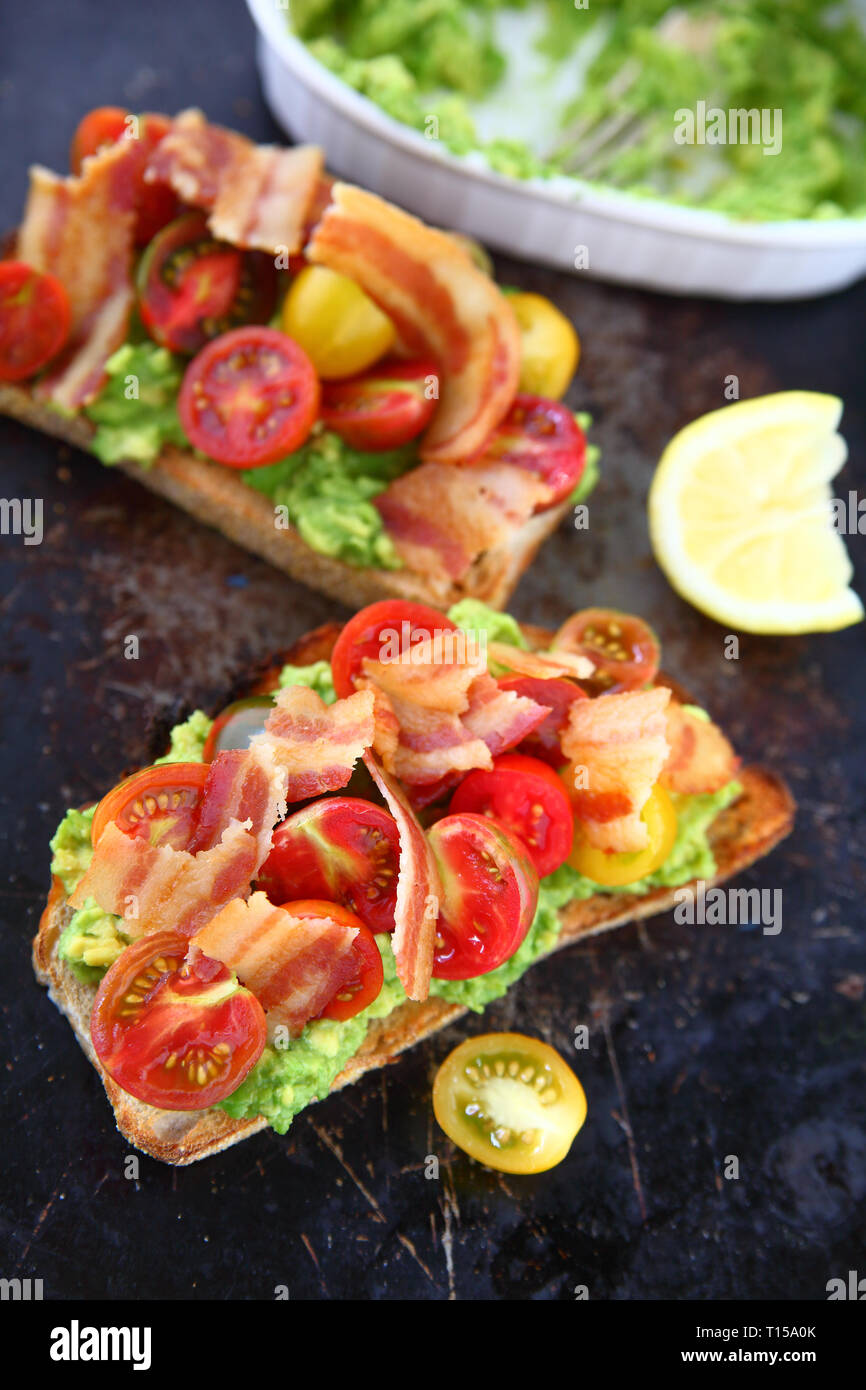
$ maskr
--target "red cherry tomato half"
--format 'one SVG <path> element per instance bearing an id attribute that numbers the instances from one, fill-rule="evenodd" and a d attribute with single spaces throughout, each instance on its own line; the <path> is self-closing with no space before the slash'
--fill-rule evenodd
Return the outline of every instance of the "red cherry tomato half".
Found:
<path id="1" fill-rule="evenodd" d="M 355 913 L 374 933 L 393 931 L 400 849 L 398 829 L 392 816 L 380 805 L 354 797 L 342 796 L 321 798 L 288 817 L 275 830 L 271 850 L 256 883 L 277 906 L 292 897 L 302 896 L 341 904 Z"/>
<path id="2" fill-rule="evenodd" d="M 190 941 L 171 931 L 161 931 L 141 938 L 123 952 L 107 972 L 97 992 L 91 1020 L 91 1040 L 102 1066 L 122 1089 L 147 1104 L 170 1110 L 202 1110 L 232 1094 L 259 1058 L 266 1040 L 266 1023 L 261 1005 L 226 966 L 201 954 L 186 962 Z"/>
<path id="3" fill-rule="evenodd" d="M 348 380 L 326 382 L 323 389 L 322 418 L 325 424 L 356 449 L 372 452 L 399 448 L 418 436 L 428 424 L 438 402 L 438 390 L 431 395 L 431 383 L 438 380 L 436 364 L 430 360 L 406 361 L 387 359 L 365 373 Z"/>
<path id="4" fill-rule="evenodd" d="M 310 361 L 301 348 L 279 330 L 256 326 L 230 330 L 207 345 L 188 365 L 180 392 L 178 407 L 182 426 L 193 445 L 220 463 L 242 470 L 267 465 L 295 451 L 307 438 L 318 415 L 320 384 Z"/>
<path id="5" fill-rule="evenodd" d="M 273 259 L 260 252 L 243 251 L 212 237 L 204 215 L 195 211 L 173 221 L 156 235 L 142 257 L 138 273 L 139 312 L 146 330 L 155 341 L 173 351 L 192 354 L 200 350 L 204 344 L 229 329 L 247 323 L 266 323 L 273 311 L 277 292 L 277 274 Z"/>
<path id="6" fill-rule="evenodd" d="M 344 1021 L 359 1013 L 377 998 L 382 988 L 384 977 L 382 958 L 372 932 L 354 913 L 342 906 L 328 901 L 314 899 L 279 904 L 295 917 L 304 918 L 326 917 L 356 929 L 358 933 L 353 943 L 358 965 L 357 975 L 340 989 L 319 1017 Z"/>
<path id="7" fill-rule="evenodd" d="M 586 656 L 595 663 L 596 670 L 583 686 L 594 695 L 638 689 L 653 680 L 659 669 L 660 645 L 655 633 L 642 619 L 613 610 L 589 609 L 574 614 L 557 632 L 552 645 L 554 650 L 562 650 Z"/>
<path id="8" fill-rule="evenodd" d="M 547 763 L 518 753 L 508 753 L 494 759 L 492 769 L 476 769 L 468 773 L 459 786 L 450 804 L 450 813 L 469 812 L 491 817 L 506 828 L 525 848 L 539 877 L 552 873 L 567 859 L 571 851 L 574 833 L 574 821 L 570 803 L 559 777 Z"/>
<path id="9" fill-rule="evenodd" d="M 136 217 L 135 242 L 137 246 L 146 246 L 156 233 L 176 216 L 179 208 L 178 200 L 171 186 L 161 182 L 145 183 L 143 175 L 150 158 L 157 146 L 170 129 L 171 123 L 167 117 L 152 113 L 136 116 L 119 107 L 101 107 L 87 114 L 80 123 L 73 139 L 70 155 L 72 173 L 80 174 L 83 159 L 122 139 L 135 140 L 137 152 L 135 183 L 136 197 Z"/>
<path id="10" fill-rule="evenodd" d="M 98 803 L 91 827 L 92 844 L 96 846 L 107 825 L 113 822 L 126 834 L 146 838 L 153 845 L 167 845 L 177 849 L 185 849 L 190 841 L 198 819 L 201 796 L 208 773 L 206 764 L 177 762 L 148 767 L 125 779 Z"/>
<path id="11" fill-rule="evenodd" d="M 266 694 L 244 698 L 231 704 L 216 717 L 203 747 L 203 763 L 211 763 L 218 753 L 230 750 L 247 748 L 252 737 L 264 731 L 265 721 L 274 707 L 274 700 Z"/>
<path id="12" fill-rule="evenodd" d="M 519 746 L 520 751 L 542 760 L 554 768 L 560 768 L 565 761 L 560 745 L 560 736 L 568 721 L 569 711 L 574 701 L 586 698 L 586 692 L 570 681 L 560 678 L 544 678 L 520 676 L 498 679 L 500 689 L 513 691 L 518 695 L 528 697 L 543 705 L 550 707 L 550 713 L 534 731 L 522 740 Z"/>
<path id="13" fill-rule="evenodd" d="M 479 814 L 449 814 L 432 826 L 427 835 L 439 869 L 443 890 L 437 927 L 433 976 L 446 979 L 465 979 L 484 974 L 506 962 L 522 943 L 534 918 L 538 896 L 538 876 L 523 847 L 497 822 Z"/>
<path id="14" fill-rule="evenodd" d="M 74 134 L 70 151 L 70 167 L 73 174 L 80 174 L 84 158 L 93 155 L 106 146 L 113 144 L 119 139 L 127 136 L 130 129 L 129 114 L 124 108 L 106 106 L 96 108 L 85 115 L 80 122 Z"/>
<path id="15" fill-rule="evenodd" d="M 440 611 L 420 604 L 402 600 L 384 600 L 363 608 L 344 626 L 333 649 L 331 660 L 335 689 L 338 696 L 344 698 L 352 693 L 364 658 L 381 659 L 384 649 L 393 660 L 395 643 L 400 653 L 408 651 L 412 645 L 431 635 L 457 630 L 457 626 Z"/>
<path id="16" fill-rule="evenodd" d="M 0 261 L 0 380 L 19 381 L 32 376 L 60 351 L 69 335 L 71 314 L 68 296 L 63 284 L 53 276 L 38 272 L 21 261 Z"/>
<path id="17" fill-rule="evenodd" d="M 507 462 L 537 475 L 552 489 L 552 496 L 546 505 L 553 505 L 567 497 L 582 476 L 586 458 L 586 438 L 570 411 L 562 403 L 519 392 L 507 416 L 492 433 L 475 462 Z"/>

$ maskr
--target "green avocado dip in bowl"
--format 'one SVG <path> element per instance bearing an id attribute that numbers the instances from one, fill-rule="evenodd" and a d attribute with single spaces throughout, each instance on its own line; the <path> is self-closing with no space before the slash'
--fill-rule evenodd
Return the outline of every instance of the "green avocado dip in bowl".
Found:
<path id="1" fill-rule="evenodd" d="M 445 207 L 461 229 L 513 254 L 632 283 L 739 298 L 798 296 L 847 284 L 866 268 L 866 42 L 854 1 L 764 0 L 696 0 L 675 8 L 686 24 L 686 40 L 670 32 L 672 6 L 660 0 L 594 0 L 585 6 L 546 0 L 442 0 L 421 4 L 406 0 L 292 0 L 288 15 L 265 0 L 247 0 L 263 38 L 260 59 L 266 97 L 274 114 L 297 138 L 324 144 L 332 168 L 435 221 Z M 584 150 L 613 124 L 617 128 L 588 161 Z"/>

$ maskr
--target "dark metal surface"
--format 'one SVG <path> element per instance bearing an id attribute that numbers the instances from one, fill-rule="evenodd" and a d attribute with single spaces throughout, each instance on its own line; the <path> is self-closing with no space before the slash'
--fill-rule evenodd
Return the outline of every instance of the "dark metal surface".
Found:
<path id="1" fill-rule="evenodd" d="M 48 880 L 48 840 L 65 807 L 97 796 L 127 767 L 148 760 L 174 718 L 198 705 L 213 708 L 249 663 L 338 612 L 330 602 L 301 588 L 100 465 L 10 422 L 0 422 L 3 496 L 44 498 L 47 534 L 41 547 L 0 537 L 2 740 L 2 1054 L 5 1070 L 0 1133 L 4 1274 L 43 1278 L 47 1297 L 271 1298 L 280 1284 L 295 1298 L 569 1298 L 583 1284 L 592 1298 L 824 1298 L 826 1281 L 862 1264 L 866 1205 L 864 927 L 864 633 L 741 641 L 739 661 L 724 659 L 724 633 L 673 595 L 650 557 L 643 506 L 652 467 L 668 437 L 691 417 L 722 404 L 725 377 L 738 374 L 742 396 L 800 386 L 843 394 L 852 460 L 836 488 L 853 487 L 866 436 L 862 384 L 866 288 L 805 304 L 733 306 L 630 293 L 503 262 L 499 278 L 553 295 L 579 327 L 585 352 L 571 402 L 594 412 L 605 463 L 587 534 L 561 529 L 522 584 L 513 606 L 521 618 L 554 624 L 590 598 L 643 612 L 660 631 L 668 668 L 711 707 L 745 754 L 784 770 L 801 805 L 794 836 L 744 879 L 785 893 L 781 935 L 654 920 L 644 928 L 626 928 L 539 965 L 509 998 L 300 1117 L 285 1140 L 266 1133 L 191 1169 L 172 1170 L 142 1157 L 138 1181 L 123 1176 L 128 1146 L 118 1137 L 96 1076 L 30 974 L 29 947 Z M 261 139 L 275 135 L 257 91 L 251 29 L 241 3 L 160 4 L 134 7 L 71 6 L 19 6 L 6 12 L 1 93 L 3 225 L 17 220 L 30 159 L 62 168 L 70 133 L 82 110 L 105 101 L 172 110 L 191 103 Z M 466 1032 L 512 1027 L 543 1036 L 572 1058 L 589 1095 L 589 1118 L 567 1161 L 548 1175 L 520 1180 L 482 1171 L 448 1146 L 432 1119 L 429 1087 L 438 1062 Z M 590 1051 L 570 1052 L 575 1025 L 590 1024 Z M 864 590 L 863 538 L 848 538 Z M 140 660 L 125 660 L 123 638 L 139 636 Z M 428 1154 L 441 1158 L 440 1179 L 423 1176 Z M 727 1155 L 739 1157 L 739 1180 L 724 1177 Z"/>

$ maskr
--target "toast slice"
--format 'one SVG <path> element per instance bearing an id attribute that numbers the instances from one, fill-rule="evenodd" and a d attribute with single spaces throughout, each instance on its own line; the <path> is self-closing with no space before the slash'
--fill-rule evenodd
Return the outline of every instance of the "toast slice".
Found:
<path id="1" fill-rule="evenodd" d="M 234 1120 L 217 1108 L 203 1112 L 167 1112 L 139 1102 L 118 1087 L 102 1070 L 90 1041 L 90 1015 L 96 988 L 80 983 L 57 952 L 60 933 L 73 912 L 61 885 L 55 880 L 33 944 L 34 968 L 39 982 L 48 986 L 50 997 L 69 1020 L 82 1047 L 100 1075 L 113 1108 L 118 1129 L 130 1143 L 155 1158 L 176 1165 L 186 1165 L 216 1153 L 268 1126 L 264 1118 Z M 720 813 L 708 833 L 718 868 L 712 884 L 727 880 L 769 852 L 791 830 L 795 810 L 792 796 L 783 781 L 770 771 L 751 765 L 738 774 L 744 790 L 739 799 Z M 406 1001 L 385 1018 L 371 1021 L 363 1045 L 333 1082 L 332 1090 L 339 1090 L 374 1069 L 388 1064 L 401 1052 L 463 1015 L 464 1007 L 436 997 L 421 1003 Z M 660 888 L 644 895 L 601 895 L 569 905 L 561 911 L 562 930 L 554 951 L 582 938 L 671 909 L 681 889 Z M 341 627 L 330 623 L 304 636 L 283 658 L 298 665 L 328 658 Z M 528 625 L 523 630 L 531 644 L 540 647 L 548 643 L 552 634 Z M 672 682 L 668 682 L 682 700 L 688 696 Z"/>
<path id="2" fill-rule="evenodd" d="M 116 466 L 150 489 L 289 575 L 345 604 L 348 595 L 358 608 L 379 599 L 393 597 L 430 604 L 445 609 L 464 597 L 475 597 L 494 607 L 502 609 L 540 546 L 570 510 L 567 500 L 534 516 L 514 531 L 508 542 L 483 553 L 460 582 L 455 582 L 441 565 L 421 573 L 410 569 L 390 570 L 353 566 L 311 548 L 294 528 L 276 529 L 273 508 L 267 497 L 246 485 L 235 471 L 174 446 L 167 446 L 147 469 L 132 461 L 120 461 Z M 0 412 L 88 452 L 95 427 L 84 415 L 68 416 L 36 399 L 29 387 L 0 382 Z"/>

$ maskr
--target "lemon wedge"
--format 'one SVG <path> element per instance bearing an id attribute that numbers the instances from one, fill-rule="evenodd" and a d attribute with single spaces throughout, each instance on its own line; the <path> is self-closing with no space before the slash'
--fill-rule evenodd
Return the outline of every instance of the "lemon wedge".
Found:
<path id="1" fill-rule="evenodd" d="M 723 624 L 749 632 L 777 634 L 835 630 L 859 621 L 865 615 L 862 601 L 849 586 L 853 571 L 841 534 L 835 527 L 830 482 L 846 460 L 847 447 L 837 430 L 843 403 L 834 396 L 802 391 L 791 391 L 738 402 L 700 417 L 678 433 L 667 446 L 655 471 L 648 502 L 650 538 L 656 558 L 674 588 L 691 604 Z"/>

